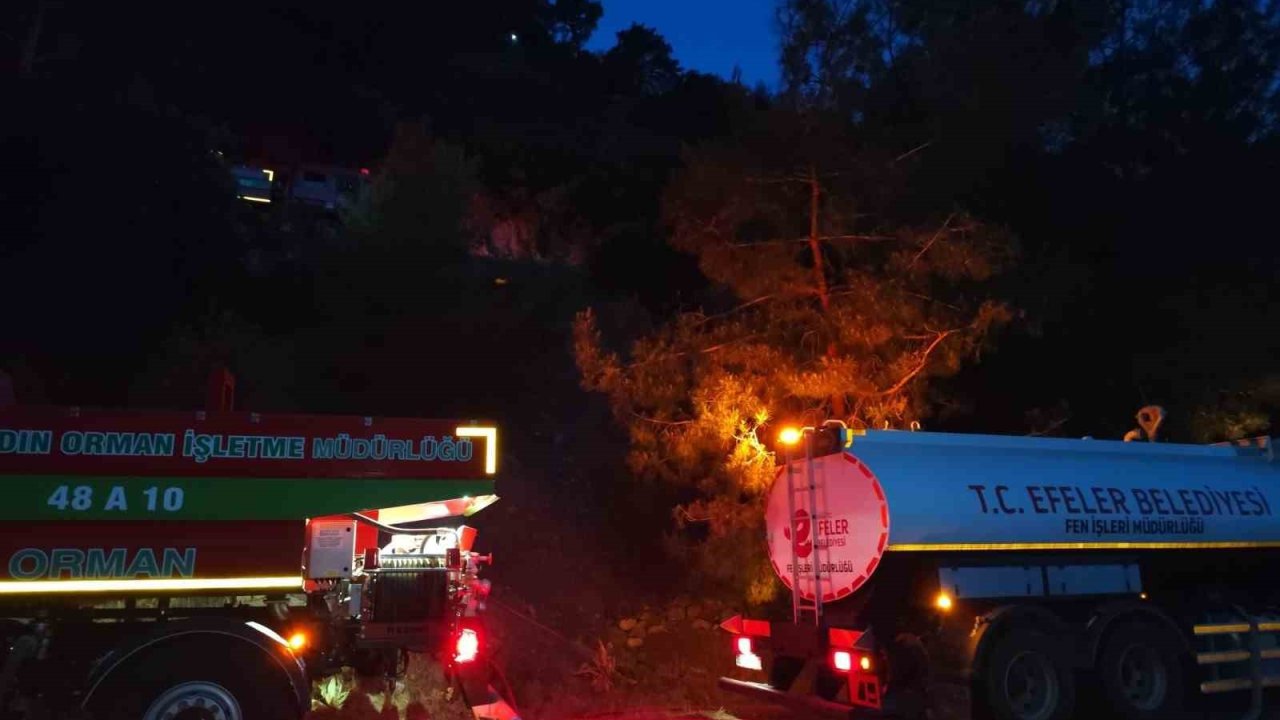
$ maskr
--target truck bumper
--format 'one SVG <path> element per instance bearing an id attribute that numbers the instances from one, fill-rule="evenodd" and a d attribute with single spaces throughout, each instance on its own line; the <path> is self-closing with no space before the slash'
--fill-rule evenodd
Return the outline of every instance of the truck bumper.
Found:
<path id="1" fill-rule="evenodd" d="M 738 680 L 721 676 L 718 681 L 718 686 L 723 690 L 746 696 L 756 700 L 768 702 L 816 717 L 849 720 L 869 720 L 875 718 L 895 718 L 899 716 L 888 707 L 877 710 L 838 703 L 811 696 L 794 694 L 778 690 L 767 684 Z"/>

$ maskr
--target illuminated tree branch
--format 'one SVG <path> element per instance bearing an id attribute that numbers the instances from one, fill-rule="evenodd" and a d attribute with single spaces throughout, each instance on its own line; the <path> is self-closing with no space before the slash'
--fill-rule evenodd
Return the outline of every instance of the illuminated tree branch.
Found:
<path id="1" fill-rule="evenodd" d="M 887 396 L 895 394 L 902 390 L 909 382 L 927 367 L 928 361 L 934 350 L 948 337 L 957 331 L 940 331 L 924 350 L 918 363 L 913 369 L 892 386 L 886 390 L 881 391 L 878 395 Z"/>

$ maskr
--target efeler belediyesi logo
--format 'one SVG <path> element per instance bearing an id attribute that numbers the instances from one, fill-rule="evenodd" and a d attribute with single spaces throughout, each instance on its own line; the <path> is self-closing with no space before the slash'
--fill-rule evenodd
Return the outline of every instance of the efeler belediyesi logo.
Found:
<path id="1" fill-rule="evenodd" d="M 784 537 L 793 542 L 795 554 L 798 558 L 807 558 L 813 551 L 813 542 L 811 536 L 811 522 L 806 510 L 800 509 L 796 511 L 794 524 L 796 531 L 796 538 L 791 538 L 791 527 L 783 528 Z"/>

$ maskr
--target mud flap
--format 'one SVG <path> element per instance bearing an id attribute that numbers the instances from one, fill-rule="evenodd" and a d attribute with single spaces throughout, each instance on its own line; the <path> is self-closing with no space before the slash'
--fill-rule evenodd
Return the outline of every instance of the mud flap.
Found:
<path id="1" fill-rule="evenodd" d="M 493 673 L 489 665 L 459 671 L 456 676 L 463 701 L 471 711 L 475 720 L 520 720 L 520 716 L 509 698 L 504 697 L 493 685 Z"/>
<path id="2" fill-rule="evenodd" d="M 520 717 L 512 706 L 499 697 L 495 702 L 485 705 L 479 705 L 471 706 L 473 717 L 477 720 L 520 720 Z M 496 691 L 492 694 L 497 697 Z"/>

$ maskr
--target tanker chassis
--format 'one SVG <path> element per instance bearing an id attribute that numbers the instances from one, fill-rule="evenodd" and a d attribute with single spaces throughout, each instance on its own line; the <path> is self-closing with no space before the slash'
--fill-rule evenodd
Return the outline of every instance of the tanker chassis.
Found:
<path id="1" fill-rule="evenodd" d="M 0 634 L 0 718 L 295 720 L 310 711 L 313 681 L 349 667 L 361 675 L 393 679 L 405 669 L 410 652 L 434 656 L 476 718 L 515 718 L 514 710 L 494 687 L 482 612 L 489 586 L 478 574 L 491 559 L 472 551 L 476 533 L 461 520 L 494 501 L 497 429 L 473 422 L 224 412 L 154 413 L 0 406 Z"/>
<path id="2" fill-rule="evenodd" d="M 1257 718 L 1267 687 L 1279 686 L 1280 583 L 1274 577 L 1280 555 L 1280 466 L 1273 461 L 1271 440 L 1204 446 L 1175 444 L 891 431 L 855 432 L 833 422 L 783 434 L 798 447 L 787 450 L 767 502 L 765 544 L 775 571 L 791 595 L 790 613 L 725 619 L 738 671 L 718 682 L 723 690 L 769 701 L 814 717 L 971 717 L 1005 720 L 1059 720 L 1087 715 L 1142 720 L 1184 717 L 1220 693 L 1249 702 L 1247 717 Z"/>

